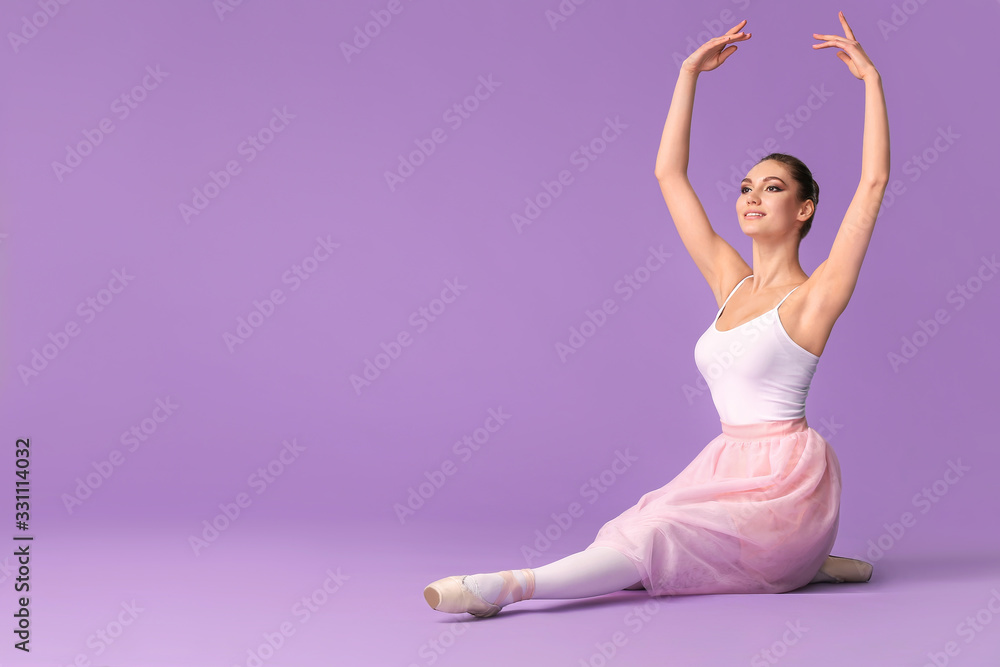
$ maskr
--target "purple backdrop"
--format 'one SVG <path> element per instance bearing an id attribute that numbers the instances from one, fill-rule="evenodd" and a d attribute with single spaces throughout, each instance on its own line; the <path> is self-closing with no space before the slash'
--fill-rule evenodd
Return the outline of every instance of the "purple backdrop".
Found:
<path id="1" fill-rule="evenodd" d="M 30 438 L 30 530 L 15 530 L 13 494 L 7 493 L 11 535 L 34 534 L 33 657 L 66 666 L 82 653 L 97 664 L 242 664 L 297 598 L 343 566 L 358 590 L 382 580 L 371 560 L 415 575 L 382 595 L 404 601 L 413 618 L 441 622 L 419 597 L 420 586 L 443 575 L 539 565 L 585 547 L 601 524 L 674 476 L 719 430 L 718 416 L 693 361 L 693 346 L 717 310 L 712 294 L 681 244 L 652 172 L 679 62 L 697 45 L 747 17 L 753 35 L 723 67 L 698 79 L 689 174 L 714 227 L 749 260 L 751 247 L 735 217 L 736 184 L 764 151 L 790 152 L 811 166 L 823 194 L 800 260 L 809 274 L 826 258 L 859 176 L 865 89 L 829 48 L 814 52 L 812 32 L 840 32 L 840 8 L 883 77 L 892 137 L 892 180 L 853 300 L 833 331 L 814 378 L 806 416 L 840 456 L 845 482 L 837 553 L 876 560 L 942 554 L 997 555 L 996 333 L 999 293 L 995 192 L 998 3 L 724 1 L 693 5 L 676 2 L 272 2 L 224 0 L 153 3 L 16 0 L 4 5 L 0 248 L 3 394 L 0 411 L 8 488 L 13 487 L 16 438 Z M 318 612 L 328 625 L 265 663 L 304 664 L 337 634 L 341 653 L 370 664 L 429 664 L 409 638 L 395 648 L 365 632 L 344 632 L 354 611 L 346 592 Z M 938 619 L 897 658 L 916 665 L 952 635 L 952 623 L 985 602 L 991 584 L 981 582 Z M 202 642 L 171 643 L 170 624 L 185 617 L 186 586 L 211 600 L 198 613 L 237 619 L 191 630 Z M 99 654 L 87 639 L 138 592 L 149 611 Z M 291 571 L 301 582 L 289 598 L 232 593 Z M 464 536 L 481 546 L 479 561 L 459 560 L 441 546 Z M 9 555 L 0 582 L 8 625 L 17 600 Z M 998 622 L 966 649 L 966 655 L 998 647 Z M 283 541 L 312 546 L 268 552 L 266 575 L 247 564 Z M 210 582 L 247 569 L 213 596 Z M 0 660 L 31 660 L 7 645 Z"/>

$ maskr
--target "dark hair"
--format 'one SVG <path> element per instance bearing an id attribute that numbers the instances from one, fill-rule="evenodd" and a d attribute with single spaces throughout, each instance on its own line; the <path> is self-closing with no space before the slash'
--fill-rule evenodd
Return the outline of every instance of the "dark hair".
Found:
<path id="1" fill-rule="evenodd" d="M 787 167 L 798 188 L 798 199 L 802 201 L 811 200 L 814 204 L 814 212 L 800 229 L 800 240 L 805 237 L 811 227 L 816 207 L 818 207 L 819 191 L 818 183 L 814 180 L 811 172 L 801 160 L 791 155 L 780 153 L 772 153 L 760 159 L 757 164 L 767 160 L 774 160 L 782 163 Z"/>

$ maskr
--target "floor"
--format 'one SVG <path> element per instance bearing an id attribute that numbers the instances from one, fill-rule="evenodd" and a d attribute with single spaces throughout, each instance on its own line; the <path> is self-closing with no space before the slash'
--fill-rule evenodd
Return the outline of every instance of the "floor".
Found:
<path id="1" fill-rule="evenodd" d="M 878 561 L 870 583 L 843 585 L 817 584 L 783 595 L 735 595 L 653 598 L 639 590 L 580 600 L 530 600 L 506 607 L 497 617 L 483 619 L 434 611 L 423 601 L 422 588 L 442 576 L 524 567 L 519 545 L 526 537 L 518 528 L 425 523 L 408 532 L 397 524 L 245 526 L 235 522 L 192 542 L 191 525 L 39 530 L 46 537 L 32 543 L 31 653 L 14 664 L 99 666 L 132 665 L 236 666 L 397 665 L 405 667 L 491 665 L 810 665 L 953 665 L 971 666 L 1000 665 L 1000 558 L 997 553 L 905 553 L 896 548 Z M 13 557 L 6 557 L 0 575 L 10 587 Z"/>

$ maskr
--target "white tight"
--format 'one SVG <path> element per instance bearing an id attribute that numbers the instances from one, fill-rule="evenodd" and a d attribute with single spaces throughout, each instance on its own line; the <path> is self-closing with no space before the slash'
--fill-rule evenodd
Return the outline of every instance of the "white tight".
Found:
<path id="1" fill-rule="evenodd" d="M 639 582 L 640 576 L 635 566 L 626 556 L 611 547 L 594 547 L 571 555 L 544 566 L 532 569 L 535 576 L 535 587 L 533 599 L 572 599 L 596 596 L 619 591 Z"/>

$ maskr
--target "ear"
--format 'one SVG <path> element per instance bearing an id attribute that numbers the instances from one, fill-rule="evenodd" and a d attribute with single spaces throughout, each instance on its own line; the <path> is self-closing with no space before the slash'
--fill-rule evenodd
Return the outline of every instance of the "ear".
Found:
<path id="1" fill-rule="evenodd" d="M 815 210 L 815 203 L 811 200 L 806 200 L 801 207 L 798 216 L 797 216 L 800 221 L 804 222 L 809 219 L 809 217 L 813 215 Z"/>

